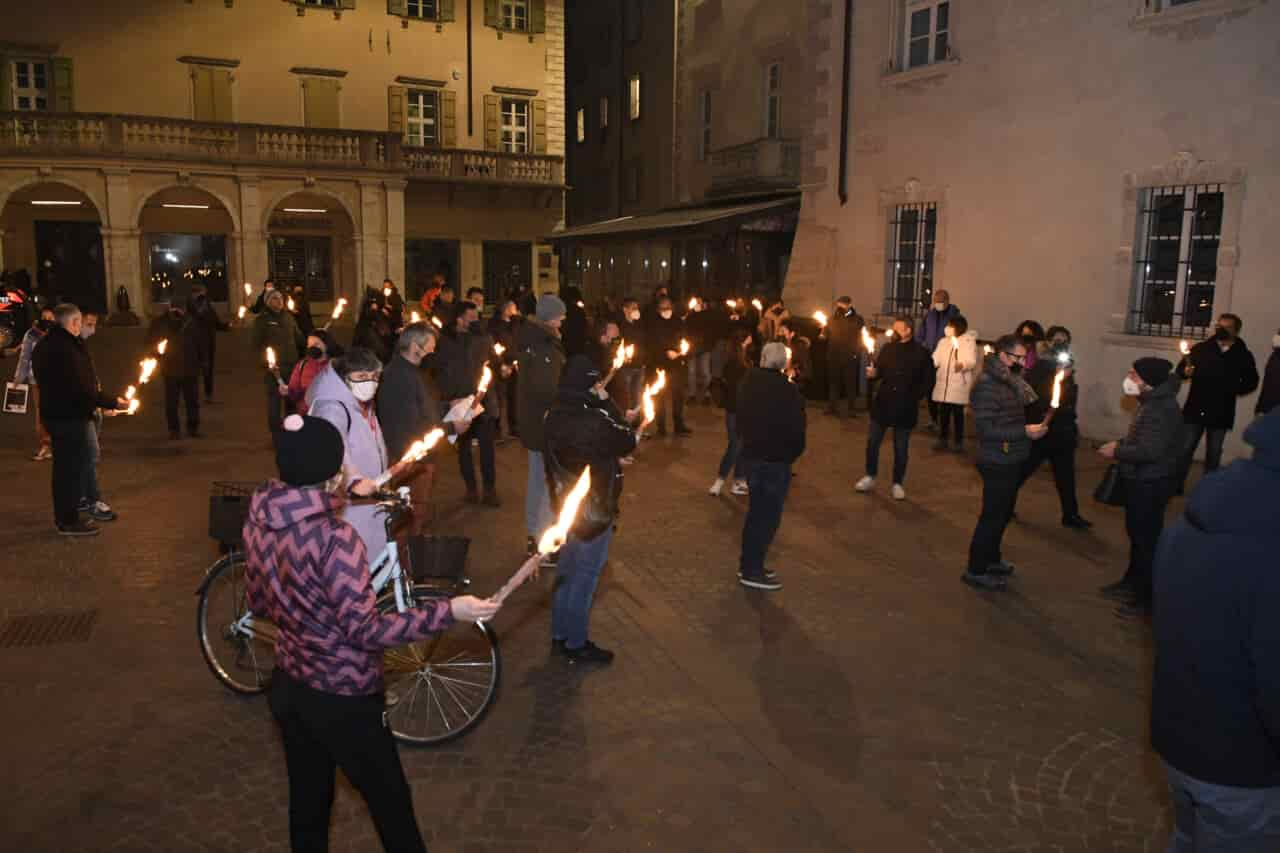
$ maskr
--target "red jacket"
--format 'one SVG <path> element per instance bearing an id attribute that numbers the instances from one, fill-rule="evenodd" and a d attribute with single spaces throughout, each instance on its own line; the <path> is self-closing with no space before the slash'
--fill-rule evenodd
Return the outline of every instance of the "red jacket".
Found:
<path id="1" fill-rule="evenodd" d="M 295 411 L 299 414 L 306 414 L 309 407 L 306 397 L 307 390 L 315 379 L 329 364 L 329 358 L 319 360 L 308 357 L 296 364 L 288 382 L 288 399 L 293 403 Z"/>

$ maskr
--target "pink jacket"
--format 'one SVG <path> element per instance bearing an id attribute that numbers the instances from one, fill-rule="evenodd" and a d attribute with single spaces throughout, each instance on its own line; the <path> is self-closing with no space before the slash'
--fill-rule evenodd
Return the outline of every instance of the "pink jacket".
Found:
<path id="1" fill-rule="evenodd" d="M 329 365 L 329 358 L 319 360 L 308 357 L 303 359 L 296 364 L 288 382 L 289 393 L 288 398 L 292 404 L 296 413 L 304 415 L 308 412 L 309 404 L 306 398 L 307 391 L 314 380 Z"/>

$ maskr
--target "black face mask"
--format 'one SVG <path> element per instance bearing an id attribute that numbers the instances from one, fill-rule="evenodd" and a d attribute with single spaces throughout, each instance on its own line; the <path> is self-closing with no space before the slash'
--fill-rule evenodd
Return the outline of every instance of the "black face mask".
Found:
<path id="1" fill-rule="evenodd" d="M 1010 373 L 1016 376 L 1021 374 L 1023 370 L 1023 365 L 1016 362 L 1009 366 Z"/>
<path id="2" fill-rule="evenodd" d="M 471 322 L 468 326 L 468 331 L 474 334 L 482 333 L 483 329 L 481 321 L 477 320 Z"/>
<path id="3" fill-rule="evenodd" d="M 1219 326 L 1215 329 L 1214 336 L 1215 340 L 1220 341 L 1228 341 L 1232 339 L 1232 334 L 1225 327 Z"/>
<path id="4" fill-rule="evenodd" d="M 37 327 L 43 331 L 47 332 L 53 328 L 55 324 L 53 320 L 40 319 L 42 320 L 37 321 Z"/>
<path id="5" fill-rule="evenodd" d="M 1030 349 L 1034 348 L 1036 344 L 1036 338 L 1032 335 L 1022 335 L 1022 341 L 1027 348 Z"/>
<path id="6" fill-rule="evenodd" d="M 324 358 L 326 354 L 325 350 L 319 347 L 309 347 L 307 350 L 307 355 L 312 358 L 318 360 Z"/>

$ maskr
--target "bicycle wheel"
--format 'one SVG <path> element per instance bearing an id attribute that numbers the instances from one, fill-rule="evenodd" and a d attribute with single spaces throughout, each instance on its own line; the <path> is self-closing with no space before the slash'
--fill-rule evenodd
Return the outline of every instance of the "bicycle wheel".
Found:
<path id="1" fill-rule="evenodd" d="M 249 614 L 246 598 L 245 571 L 246 562 L 243 553 L 233 552 L 220 559 L 210 571 L 210 577 L 200 595 L 197 610 L 197 630 L 203 657 L 214 676 L 224 685 L 234 691 L 245 694 L 260 694 L 268 687 L 275 664 L 275 626 L 264 619 L 257 618 L 247 621 Z"/>
<path id="2" fill-rule="evenodd" d="M 387 716 L 392 733 L 398 740 L 417 745 L 439 744 L 461 736 L 479 723 L 497 696 L 501 670 L 500 651 L 496 635 L 486 623 L 461 625 L 418 642 L 387 650 L 383 656 L 387 688 Z M 414 597 L 422 601 L 431 597 L 419 593 Z"/>

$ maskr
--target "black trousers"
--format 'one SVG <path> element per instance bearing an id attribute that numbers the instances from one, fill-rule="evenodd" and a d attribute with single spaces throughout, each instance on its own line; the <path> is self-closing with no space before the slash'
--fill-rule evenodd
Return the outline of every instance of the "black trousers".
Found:
<path id="1" fill-rule="evenodd" d="M 1150 481 L 1126 479 L 1124 483 L 1126 497 L 1125 516 L 1126 529 L 1131 543 L 1129 565 L 1123 579 L 1135 590 L 1139 604 L 1150 604 L 1152 599 L 1152 569 L 1158 542 L 1163 529 L 1165 512 L 1178 483 L 1176 476 Z"/>
<path id="2" fill-rule="evenodd" d="M 273 434 L 280 430 L 283 419 L 291 412 L 289 400 L 278 392 L 279 379 L 269 371 L 265 371 L 264 376 L 264 382 L 266 398 L 266 406 L 267 424 L 269 432 Z M 292 375 L 293 365 L 283 365 L 279 367 L 281 377 L 288 377 Z"/>
<path id="3" fill-rule="evenodd" d="M 193 433 L 198 432 L 200 419 L 199 408 L 198 377 L 173 377 L 165 376 L 164 380 L 165 398 L 165 410 L 169 433 L 180 433 L 179 410 L 179 396 L 184 400 L 188 432 Z"/>
<path id="4" fill-rule="evenodd" d="M 848 399 L 848 413 L 851 417 L 854 413 L 854 406 L 858 393 L 861 371 L 861 359 L 856 355 L 839 355 L 828 359 L 828 409 L 833 412 L 838 412 L 838 403 L 842 396 Z"/>
<path id="5" fill-rule="evenodd" d="M 937 415 L 936 419 L 939 425 L 940 439 L 946 442 L 952 434 L 952 427 L 954 427 L 954 441 L 957 446 L 962 445 L 964 440 L 965 424 L 965 406 L 961 404 L 934 402 L 929 405 L 937 407 Z"/>
<path id="6" fill-rule="evenodd" d="M 748 468 L 747 478 L 750 492 L 748 509 L 744 521 L 740 562 L 740 573 L 743 577 L 758 580 L 764 580 L 766 554 L 778 530 L 791 480 L 791 466 L 787 463 L 752 460 Z"/>
<path id="7" fill-rule="evenodd" d="M 208 360 L 204 368 L 203 377 L 204 392 L 207 400 L 212 400 L 214 385 L 214 365 L 216 350 L 216 343 L 214 338 L 208 339 Z"/>
<path id="8" fill-rule="evenodd" d="M 1033 475 L 1044 461 L 1049 461 L 1052 468 L 1055 484 L 1059 496 L 1063 519 L 1071 518 L 1079 515 L 1079 506 L 1076 493 L 1075 449 L 1074 444 L 1066 446 L 1052 446 L 1041 440 L 1032 444 L 1031 454 L 1023 473 L 1023 482 Z"/>
<path id="9" fill-rule="evenodd" d="M 998 563 L 1002 560 L 1001 547 L 1002 538 L 1015 510 L 1017 496 L 1023 477 L 1023 467 L 1016 464 L 982 464 L 977 467 L 983 479 L 983 492 L 981 513 L 973 535 L 970 547 L 968 569 L 971 574 L 984 574 L 992 564 Z"/>
<path id="10" fill-rule="evenodd" d="M 366 802 L 384 849 L 393 853 L 427 851 L 414 815 L 411 792 L 401 766 L 395 742 L 383 719 L 385 699 L 382 693 L 369 696 L 345 696 L 317 691 L 296 681 L 277 668 L 272 677 L 269 698 L 270 709 L 281 729 L 289 780 L 289 827 L 292 853 L 324 853 L 329 850 L 328 833 L 335 786 L 335 769 L 339 768 Z"/>
<path id="11" fill-rule="evenodd" d="M 911 428 L 894 426 L 883 426 L 873 416 L 868 434 L 865 462 L 866 474 L 874 478 L 878 475 L 880 447 L 886 434 L 889 430 L 893 431 L 894 463 L 893 468 L 893 484 L 904 485 L 909 458 Z"/>
<path id="12" fill-rule="evenodd" d="M 514 437 L 518 435 L 517 402 L 519 373 L 514 371 L 510 377 L 502 381 L 503 394 L 503 406 L 505 410 L 508 435 Z"/>
<path id="13" fill-rule="evenodd" d="M 676 431 L 685 428 L 684 410 L 688 383 L 688 364 L 678 360 L 665 362 L 666 389 L 658 395 L 656 417 L 658 432 L 663 433 L 667 432 L 668 411 Z M 656 381 L 656 372 L 653 377 Z"/>
<path id="14" fill-rule="evenodd" d="M 51 437 L 53 456 L 52 471 L 52 493 L 55 523 L 59 526 L 75 525 L 79 519 L 78 507 L 82 496 L 83 479 L 85 466 L 89 464 L 90 450 L 87 431 L 88 419 L 57 419 L 44 422 Z"/>
<path id="15" fill-rule="evenodd" d="M 473 438 L 478 445 L 482 480 L 486 491 L 491 491 L 496 487 L 495 442 L 496 419 L 484 413 L 473 421 L 468 432 L 459 437 L 457 445 L 460 471 L 468 490 L 476 490 L 476 481 L 471 446 Z"/>

